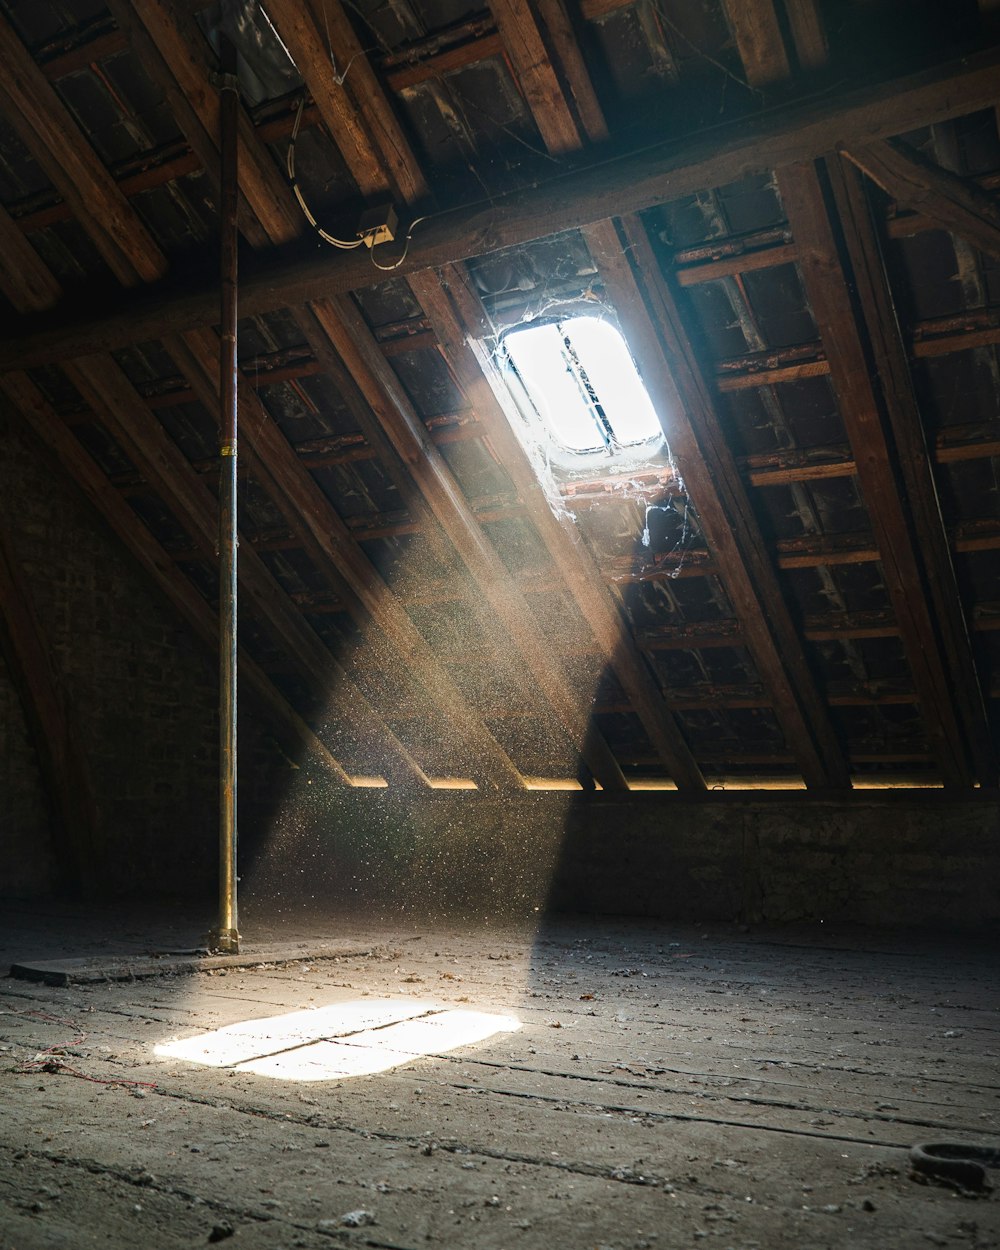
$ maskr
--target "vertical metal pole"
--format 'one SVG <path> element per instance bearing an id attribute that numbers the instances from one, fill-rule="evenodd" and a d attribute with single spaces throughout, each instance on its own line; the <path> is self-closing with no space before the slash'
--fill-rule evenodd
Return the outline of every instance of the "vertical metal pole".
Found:
<path id="1" fill-rule="evenodd" d="M 237 146 L 239 101 L 236 48 L 223 33 L 220 47 L 221 279 L 219 562 L 220 672 L 220 731 L 219 922 L 213 934 L 213 946 L 226 954 L 239 952 L 237 901 L 237 635 L 237 317 L 238 179 Z"/>

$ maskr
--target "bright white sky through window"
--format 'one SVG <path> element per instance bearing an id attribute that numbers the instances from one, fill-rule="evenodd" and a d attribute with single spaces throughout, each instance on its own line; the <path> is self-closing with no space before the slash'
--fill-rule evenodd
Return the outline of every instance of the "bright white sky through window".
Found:
<path id="1" fill-rule="evenodd" d="M 660 434 L 659 421 L 624 340 L 617 328 L 604 318 L 581 316 L 512 331 L 504 338 L 504 347 L 532 402 L 554 438 L 566 448 L 578 454 L 644 443 Z"/>

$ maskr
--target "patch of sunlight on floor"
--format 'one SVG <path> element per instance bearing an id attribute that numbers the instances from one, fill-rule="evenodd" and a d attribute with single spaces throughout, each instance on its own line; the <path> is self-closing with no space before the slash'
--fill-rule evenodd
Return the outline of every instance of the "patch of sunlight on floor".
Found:
<path id="1" fill-rule="evenodd" d="M 429 1003 L 385 1001 L 353 1001 L 257 1020 L 240 1022 L 205 1034 L 158 1044 L 153 1051 L 157 1056 L 289 1080 L 314 1081 L 369 1075 L 485 1040 L 497 1034 L 513 1032 L 522 1027 L 516 1018 L 465 1010 L 446 1010 Z"/>

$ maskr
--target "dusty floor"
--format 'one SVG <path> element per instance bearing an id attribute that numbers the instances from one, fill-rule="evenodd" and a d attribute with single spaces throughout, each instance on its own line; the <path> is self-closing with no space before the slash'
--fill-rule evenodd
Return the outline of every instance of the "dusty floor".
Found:
<path id="1" fill-rule="evenodd" d="M 976 942 L 938 948 L 888 935 L 769 932 L 574 922 L 547 924 L 541 934 L 340 923 L 296 931 L 304 957 L 282 966 L 63 988 L 0 979 L 0 1242 L 5 1250 L 89 1246 L 190 1247 L 221 1240 L 234 1247 L 487 1247 L 493 1250 L 840 1247 L 1000 1246 L 1000 1196 L 972 1199 L 909 1178 L 906 1149 L 919 1140 L 1000 1144 L 1000 1008 L 994 951 Z M 153 1054 L 155 1045 L 231 1024 L 339 1002 L 384 999 L 399 1013 L 432 1007 L 510 1014 L 522 1028 L 373 1075 L 298 1082 Z M 98 917 L 14 910 L 0 958 L 125 950 L 190 942 L 186 926 L 103 925 Z M 347 937 L 371 953 L 338 960 L 308 958 L 310 942 Z"/>

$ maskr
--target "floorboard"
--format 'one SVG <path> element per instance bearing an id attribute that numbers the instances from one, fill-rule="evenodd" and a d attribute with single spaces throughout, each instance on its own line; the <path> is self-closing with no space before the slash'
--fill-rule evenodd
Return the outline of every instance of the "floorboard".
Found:
<path id="1" fill-rule="evenodd" d="M 910 1177 L 907 1150 L 921 1140 L 1000 1145 L 1000 1009 L 994 949 L 984 942 L 938 943 L 924 936 L 818 930 L 756 932 L 574 920 L 544 923 L 537 932 L 353 921 L 263 932 L 260 950 L 278 937 L 302 953 L 293 959 L 138 980 L 62 986 L 0 979 L 0 1242 L 6 1250 L 97 1245 L 189 1246 L 221 1240 L 239 1246 L 482 1247 L 486 1250 L 642 1250 L 711 1245 L 741 1249 L 790 1247 L 1000 1246 L 1000 1199 L 969 1197 Z M 273 1079 L 234 1065 L 211 1067 L 155 1053 L 155 1046 L 227 1026 L 351 1002 L 369 1007 L 388 999 L 390 1014 L 480 1012 L 515 1017 L 521 1027 L 454 1050 L 437 1050 L 373 1075 L 312 1080 Z M 196 944 L 195 926 L 164 916 L 110 923 L 92 914 L 14 912 L 0 959 L 127 954 Z M 311 946 L 348 939 L 371 954 L 311 959 Z M 354 1033 L 333 1048 L 341 1055 L 361 1040 Z M 298 1062 L 297 1043 L 280 1062 Z"/>

